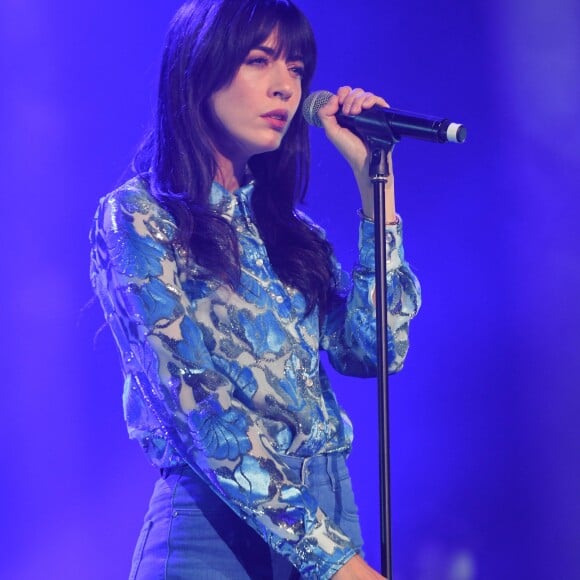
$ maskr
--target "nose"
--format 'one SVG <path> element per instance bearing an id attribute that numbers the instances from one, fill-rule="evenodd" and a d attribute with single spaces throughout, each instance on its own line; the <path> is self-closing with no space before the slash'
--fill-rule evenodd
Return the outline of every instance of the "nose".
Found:
<path id="1" fill-rule="evenodd" d="M 282 100 L 283 101 L 289 101 L 295 92 L 295 88 L 294 86 L 295 80 L 292 75 L 291 71 L 289 71 L 286 64 L 283 60 L 278 60 L 273 68 L 270 92 L 273 96 Z"/>
<path id="2" fill-rule="evenodd" d="M 280 89 L 275 91 L 274 92 L 274 96 L 279 98 L 284 101 L 288 101 L 291 97 L 293 93 L 289 90 Z"/>

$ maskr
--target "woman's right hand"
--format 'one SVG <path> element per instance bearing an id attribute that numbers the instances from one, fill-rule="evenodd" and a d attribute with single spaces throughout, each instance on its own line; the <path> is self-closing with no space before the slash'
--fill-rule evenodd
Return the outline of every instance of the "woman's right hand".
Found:
<path id="1" fill-rule="evenodd" d="M 361 556 L 356 555 L 348 561 L 337 573 L 332 576 L 332 580 L 385 580 L 385 577 L 383 576 L 368 565 Z"/>

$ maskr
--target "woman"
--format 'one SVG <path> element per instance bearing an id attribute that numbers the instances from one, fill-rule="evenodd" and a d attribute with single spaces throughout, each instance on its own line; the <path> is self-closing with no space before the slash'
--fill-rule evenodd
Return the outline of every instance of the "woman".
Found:
<path id="1" fill-rule="evenodd" d="M 338 405 L 318 358 L 324 348 L 336 370 L 354 376 L 376 376 L 372 186 L 368 179 L 368 152 L 364 143 L 334 120 L 339 106 L 352 115 L 385 100 L 344 86 L 319 113 L 327 134 L 353 169 L 362 197 L 360 257 L 349 284 L 320 228 L 294 209 L 306 190 L 309 150 L 305 122 L 297 112 L 309 88 L 315 65 L 315 42 L 307 20 L 289 0 L 200 0 L 184 4 L 171 23 L 162 65 L 156 125 L 137 158 L 137 176 L 101 200 L 92 233 L 91 278 L 120 350 L 125 378 L 124 407 L 130 436 L 138 440 L 153 464 L 162 469 L 133 558 L 131 578 L 273 578 L 382 578 L 362 558 L 362 541 L 345 459 L 352 441 L 351 425 Z M 399 370 L 406 354 L 408 323 L 419 307 L 419 285 L 402 258 L 401 226 L 395 213 L 392 179 L 388 189 L 390 315 L 390 371 Z"/>

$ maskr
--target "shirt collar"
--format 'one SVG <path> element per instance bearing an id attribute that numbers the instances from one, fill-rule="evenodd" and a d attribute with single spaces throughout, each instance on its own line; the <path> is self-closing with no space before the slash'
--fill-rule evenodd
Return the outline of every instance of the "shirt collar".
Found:
<path id="1" fill-rule="evenodd" d="M 251 208 L 251 202 L 254 189 L 254 181 L 250 180 L 248 183 L 240 187 L 236 190 L 230 193 L 220 183 L 213 182 L 209 198 L 210 204 L 218 211 L 226 215 L 233 216 L 235 212 L 235 206 L 239 206 L 239 211 L 246 217 L 251 218 L 252 213 Z"/>

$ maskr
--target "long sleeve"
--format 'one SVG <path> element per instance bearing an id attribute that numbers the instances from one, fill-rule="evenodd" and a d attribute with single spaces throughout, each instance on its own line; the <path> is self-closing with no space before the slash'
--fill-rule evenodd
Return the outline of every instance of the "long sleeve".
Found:
<path id="1" fill-rule="evenodd" d="M 367 219 L 362 219 L 359 233 L 359 260 L 353 271 L 351 283 L 345 301 L 339 301 L 329 312 L 323 324 L 321 347 L 328 351 L 331 364 L 341 373 L 353 376 L 376 376 L 377 350 L 375 304 L 373 298 L 375 291 L 375 266 L 374 223 Z M 417 313 L 421 304 L 421 294 L 419 282 L 405 261 L 402 240 L 402 223 L 399 219 L 399 224 L 386 226 L 387 250 L 387 267 L 388 353 L 389 373 L 398 372 L 402 367 L 408 350 L 409 322 Z M 337 264 L 337 278 L 343 276 Z"/>
<path id="2" fill-rule="evenodd" d="M 179 256 L 172 242 L 176 227 L 170 216 L 160 208 L 150 196 L 129 187 L 113 193 L 104 200 L 97 214 L 92 234 L 92 280 L 121 353 L 125 377 L 125 411 L 130 427 L 144 446 L 151 446 L 160 463 L 184 461 L 197 471 L 225 502 L 273 547 L 291 560 L 306 578 L 328 579 L 355 553 L 349 541 L 325 515 L 299 481 L 294 480 L 268 429 L 263 415 L 255 409 L 250 394 L 259 387 L 255 381 L 268 380 L 268 373 L 248 377 L 241 366 L 226 373 L 207 348 L 214 339 L 198 321 L 201 309 L 209 307 L 207 300 L 191 301 L 184 286 L 191 283 L 178 268 Z M 228 310 L 232 297 L 226 287 L 215 286 L 213 290 L 210 318 Z M 280 348 L 276 332 L 266 333 L 266 345 L 272 352 Z M 234 353 L 242 349 L 233 339 L 222 343 Z M 249 340 L 243 329 L 236 334 L 240 343 Z M 285 361 L 286 368 L 292 362 L 289 355 Z"/>

